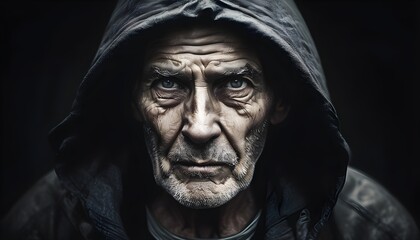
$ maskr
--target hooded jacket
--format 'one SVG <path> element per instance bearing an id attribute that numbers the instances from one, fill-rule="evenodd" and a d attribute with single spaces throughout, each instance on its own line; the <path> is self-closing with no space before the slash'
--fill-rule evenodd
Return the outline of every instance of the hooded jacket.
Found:
<path id="1" fill-rule="evenodd" d="M 254 239 L 416 239 L 418 232 L 414 222 L 402 206 L 388 193 L 375 182 L 359 172 L 347 167 L 351 152 L 340 132 L 337 114 L 330 100 L 319 57 L 304 21 L 292 0 L 141 0 L 120 0 L 116 6 L 97 53 L 89 70 L 80 86 L 70 114 L 64 121 L 51 131 L 50 138 L 57 155 L 56 169 L 39 181 L 15 206 L 3 222 L 3 235 L 20 239 L 151 239 L 146 226 L 145 203 L 152 193 L 148 186 L 154 183 L 150 164 L 141 131 L 141 127 L 132 115 L 131 105 L 136 72 L 141 64 L 141 56 L 154 36 L 168 28 L 179 27 L 188 22 L 203 21 L 232 26 L 245 34 L 260 53 L 268 80 L 273 86 L 275 94 L 286 99 L 292 108 L 287 119 L 280 127 L 271 130 L 264 152 L 258 163 L 255 178 L 267 183 L 266 200 Z M 281 81 L 279 76 L 287 76 L 288 80 Z"/>

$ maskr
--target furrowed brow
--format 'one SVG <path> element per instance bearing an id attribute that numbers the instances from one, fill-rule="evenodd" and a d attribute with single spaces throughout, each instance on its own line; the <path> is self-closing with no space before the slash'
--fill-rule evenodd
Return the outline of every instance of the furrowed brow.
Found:
<path id="1" fill-rule="evenodd" d="M 223 73 L 223 75 L 228 76 L 240 75 L 248 77 L 251 79 L 257 79 L 262 77 L 262 71 L 259 69 L 255 68 L 249 64 L 248 63 L 244 66 L 239 68 L 233 69 L 228 70 Z"/>
<path id="2" fill-rule="evenodd" d="M 181 72 L 175 70 L 163 68 L 159 67 L 154 65 L 155 66 L 151 66 L 147 73 L 148 77 L 153 79 L 163 77 L 180 77 L 182 76 Z"/>

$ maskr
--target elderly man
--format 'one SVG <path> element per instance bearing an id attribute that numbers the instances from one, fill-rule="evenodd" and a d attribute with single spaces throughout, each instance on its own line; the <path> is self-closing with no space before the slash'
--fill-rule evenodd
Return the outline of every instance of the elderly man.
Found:
<path id="1" fill-rule="evenodd" d="M 412 219 L 402 206 L 379 185 L 358 171 L 347 167 L 349 148 L 339 132 L 337 116 L 330 100 L 316 50 L 304 23 L 292 1 L 135 1 L 125 0 L 117 5 L 98 53 L 79 90 L 70 115 L 51 132 L 51 141 L 57 152 L 56 169 L 38 182 L 9 213 L 3 221 L 2 232 L 6 238 L 29 239 L 417 239 L 418 231 Z"/>

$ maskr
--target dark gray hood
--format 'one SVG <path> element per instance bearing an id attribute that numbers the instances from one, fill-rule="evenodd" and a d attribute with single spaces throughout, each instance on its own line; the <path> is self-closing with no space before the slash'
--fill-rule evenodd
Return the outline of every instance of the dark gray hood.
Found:
<path id="1" fill-rule="evenodd" d="M 51 142 L 57 153 L 56 171 L 60 179 L 69 190 L 81 200 L 88 216 L 100 233 L 108 239 L 128 239 L 120 212 L 124 193 L 125 181 L 138 181 L 139 199 L 146 198 L 147 187 L 142 186 L 152 179 L 150 166 L 144 148 L 140 128 L 131 115 L 131 89 L 135 80 L 133 76 L 141 64 L 141 54 L 148 41 L 165 26 L 191 21 L 206 20 L 234 26 L 249 35 L 253 44 L 267 53 L 266 65 L 272 82 L 276 82 L 276 70 L 288 68 L 290 79 L 288 85 L 295 91 L 290 94 L 291 111 L 287 120 L 277 129 L 270 131 L 268 143 L 262 157 L 268 159 L 264 164 L 269 181 L 280 200 L 275 201 L 277 214 L 267 213 L 268 222 L 283 219 L 304 208 L 309 209 L 312 218 L 308 239 L 313 239 L 328 220 L 344 182 L 349 155 L 349 149 L 339 130 L 337 114 L 330 100 L 323 72 L 316 49 L 305 23 L 293 1 L 289 0 L 146 0 L 142 1 L 122 0 L 117 5 L 95 58 L 79 89 L 70 115 L 50 133 Z M 129 160 L 134 158 L 138 161 L 136 168 L 141 169 L 140 178 L 123 177 L 133 169 Z"/>

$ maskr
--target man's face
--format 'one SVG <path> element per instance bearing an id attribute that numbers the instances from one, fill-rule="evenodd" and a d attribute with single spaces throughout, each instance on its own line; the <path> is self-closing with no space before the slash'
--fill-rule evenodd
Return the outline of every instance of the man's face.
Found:
<path id="1" fill-rule="evenodd" d="M 257 160 L 262 152 L 266 136 L 268 115 L 271 103 L 269 93 L 265 84 L 260 61 L 251 47 L 230 31 L 211 27 L 194 28 L 175 31 L 158 38 L 148 50 L 140 84 L 140 92 L 137 103 L 145 127 L 145 136 L 153 167 L 156 182 L 183 205 L 193 208 L 208 208 L 223 205 L 232 198 L 241 190 L 249 186 Z"/>

